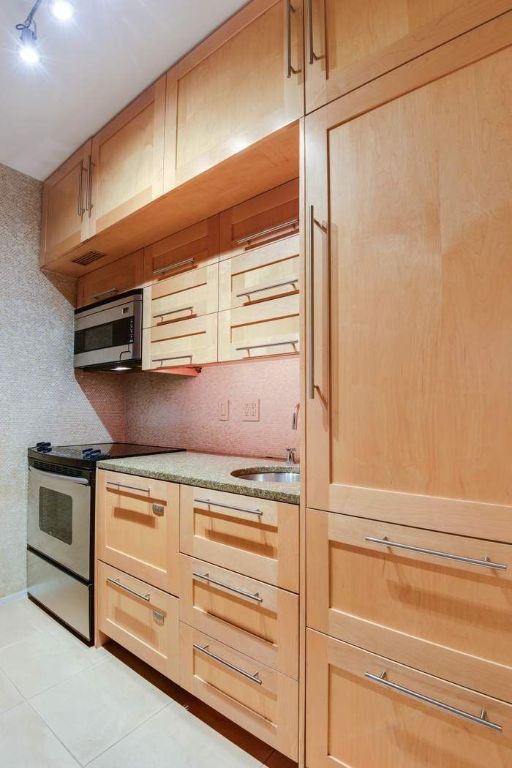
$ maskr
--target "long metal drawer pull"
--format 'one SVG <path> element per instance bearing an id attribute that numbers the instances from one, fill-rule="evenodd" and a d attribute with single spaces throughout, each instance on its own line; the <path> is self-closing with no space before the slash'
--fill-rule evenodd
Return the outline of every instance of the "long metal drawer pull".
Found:
<path id="1" fill-rule="evenodd" d="M 192 363 L 192 355 L 180 355 L 172 357 L 157 358 L 153 358 L 152 361 L 153 363 L 157 363 L 161 364 L 157 367 L 162 367 L 163 363 L 168 361 L 188 359 L 190 360 L 190 363 Z"/>
<path id="2" fill-rule="evenodd" d="M 365 677 L 373 682 L 386 687 L 410 697 L 421 702 L 428 704 L 461 718 L 486 727 L 490 729 L 501 733 L 503 729 L 501 725 L 487 720 L 485 709 L 482 709 L 480 715 L 477 716 L 415 691 L 392 682 L 386 679 L 386 671 L 379 675 L 366 672 Z"/>
<path id="3" fill-rule="evenodd" d="M 149 593 L 145 595 L 141 594 L 130 588 L 122 584 L 119 579 L 114 579 L 107 576 L 107 581 L 112 584 L 119 587 L 125 591 L 149 603 L 151 596 Z"/>
<path id="4" fill-rule="evenodd" d="M 121 483 L 114 481 L 108 480 L 107 483 L 109 485 L 113 485 L 119 488 L 122 488 L 137 491 L 144 493 L 150 494 L 150 489 L 146 488 L 142 488 L 135 486 L 130 485 Z"/>
<path id="5" fill-rule="evenodd" d="M 153 315 L 154 318 L 159 318 L 164 317 L 168 315 L 175 314 L 180 312 L 184 312 L 188 311 L 192 312 L 194 308 L 193 306 L 189 306 L 185 307 L 182 307 L 177 309 L 171 310 Z"/>
<path id="6" fill-rule="evenodd" d="M 507 565 L 493 562 L 487 558 L 481 559 L 468 557 L 420 547 L 412 545 L 408 545 L 392 541 L 384 537 L 382 538 L 366 536 L 365 541 L 385 546 L 392 548 L 396 548 L 417 553 L 454 561 L 501 571 L 507 570 Z"/>
<path id="7" fill-rule="evenodd" d="M 223 588 L 229 591 L 254 601 L 260 604 L 263 603 L 263 598 L 257 593 L 251 593 L 229 585 L 213 578 L 208 574 L 202 574 L 197 572 L 193 572 L 193 576 L 209 583 Z"/>
<path id="8" fill-rule="evenodd" d="M 246 244 L 265 236 L 279 231 L 291 227 L 297 228 L 299 224 L 299 219 L 295 216 L 294 218 L 287 220 L 276 225 L 270 226 L 250 235 L 235 240 L 235 244 L 240 245 Z"/>
<path id="9" fill-rule="evenodd" d="M 282 282 L 276 283 L 262 287 L 244 291 L 237 294 L 236 293 L 236 297 L 239 298 L 246 296 L 250 296 L 252 294 L 259 293 L 276 288 L 291 285 L 295 291 L 295 286 L 299 280 L 298 278 L 292 278 Z M 157 315 L 154 316 L 157 317 Z"/>
<path id="10" fill-rule="evenodd" d="M 162 274 L 169 271 L 180 268 L 180 267 L 190 265 L 188 264 L 193 264 L 195 260 L 193 256 L 183 260 L 166 266 L 158 269 L 154 269 L 153 272 L 154 275 Z"/>
<path id="11" fill-rule="evenodd" d="M 241 675 L 252 682 L 261 685 L 263 681 L 260 678 L 258 673 L 251 674 L 239 667 L 223 659 L 210 651 L 208 645 L 203 646 L 194 643 L 193 646 L 194 649 L 217 661 L 223 665 Z"/>
<path id="12" fill-rule="evenodd" d="M 118 289 L 114 287 L 93 295 L 92 298 L 95 299 L 99 299 L 104 296 L 106 296 L 112 294 L 118 293 Z"/>
<path id="13" fill-rule="evenodd" d="M 211 499 L 194 499 L 194 504 L 204 504 L 210 506 L 212 505 L 241 512 L 252 514 L 260 516 L 264 514 L 260 509 L 251 509 L 243 508 L 222 503 L 210 500 Z"/>
<path id="14" fill-rule="evenodd" d="M 291 345 L 295 348 L 298 344 L 300 340 L 288 340 L 290 341 L 278 342 L 273 343 L 269 342 L 258 344 L 250 345 L 246 345 L 236 348 L 236 351 L 249 351 L 253 349 L 259 349 L 269 347 L 287 346 Z"/>

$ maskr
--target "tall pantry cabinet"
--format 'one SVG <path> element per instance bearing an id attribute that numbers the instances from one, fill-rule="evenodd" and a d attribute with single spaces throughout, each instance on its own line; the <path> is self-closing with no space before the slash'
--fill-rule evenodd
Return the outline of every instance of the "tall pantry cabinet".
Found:
<path id="1" fill-rule="evenodd" d="M 306 747 L 308 768 L 346 767 L 415 768 L 512 764 L 512 665 L 509 641 L 512 555 L 512 468 L 509 448 L 512 431 L 512 260 L 512 13 L 507 13 L 325 106 L 305 119 L 306 301 L 306 472 L 307 624 Z"/>

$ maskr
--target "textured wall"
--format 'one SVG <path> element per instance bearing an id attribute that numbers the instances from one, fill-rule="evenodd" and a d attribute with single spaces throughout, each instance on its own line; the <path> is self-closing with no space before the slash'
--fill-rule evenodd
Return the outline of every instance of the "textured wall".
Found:
<path id="1" fill-rule="evenodd" d="M 298 433 L 291 429 L 292 414 L 299 397 L 299 360 L 295 358 L 277 360 L 263 360 L 204 368 L 198 377 L 191 379 L 172 377 L 165 374 L 147 373 L 130 375 L 126 391 L 127 437 L 130 441 L 182 447 L 195 450 L 252 456 L 284 458 L 285 448 L 298 446 Z M 256 398 L 260 400 L 260 422 L 243 421 L 243 402 Z M 230 400 L 229 421 L 221 421 L 218 417 L 219 402 Z"/>
<path id="2" fill-rule="evenodd" d="M 38 269 L 41 184 L 0 164 L 0 532 L 0 597 L 23 589 L 25 585 L 26 509 L 26 448 L 40 439 L 47 439 L 55 443 L 90 442 L 101 439 L 124 439 L 125 418 L 123 389 L 125 385 L 119 378 L 108 374 L 82 374 L 75 379 L 72 363 L 73 308 L 63 295 Z"/>

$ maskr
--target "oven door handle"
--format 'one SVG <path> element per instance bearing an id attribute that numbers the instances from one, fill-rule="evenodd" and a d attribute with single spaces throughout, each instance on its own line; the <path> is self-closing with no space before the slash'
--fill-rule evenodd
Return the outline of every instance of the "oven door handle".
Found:
<path id="1" fill-rule="evenodd" d="M 36 468 L 29 465 L 29 472 L 35 472 L 44 476 L 44 477 L 67 481 L 82 485 L 90 485 L 90 481 L 86 478 L 80 477 L 74 477 L 51 472 L 47 472 Z"/>

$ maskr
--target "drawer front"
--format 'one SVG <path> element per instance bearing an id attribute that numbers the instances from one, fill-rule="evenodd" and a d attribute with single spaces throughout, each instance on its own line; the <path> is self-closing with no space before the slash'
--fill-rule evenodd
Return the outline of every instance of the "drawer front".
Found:
<path id="1" fill-rule="evenodd" d="M 175 274 L 216 262 L 219 257 L 219 216 L 217 215 L 193 225 L 170 236 L 144 249 L 144 268 L 145 280 L 149 282 L 163 279 Z"/>
<path id="2" fill-rule="evenodd" d="M 262 303 L 252 304 L 225 311 L 219 313 L 219 361 L 249 359 L 257 357 L 298 353 L 300 349 L 300 337 L 299 294 L 289 296 Z"/>
<path id="3" fill-rule="evenodd" d="M 267 666 L 297 679 L 298 675 L 298 659 L 299 599 L 295 594 L 182 554 L 180 560 L 180 620 L 235 649 L 242 649 L 245 654 Z"/>
<path id="4" fill-rule="evenodd" d="M 298 752 L 298 682 L 261 664 L 181 622 L 180 627 L 180 645 L 182 676 L 181 683 L 185 689 L 262 740 L 296 761 Z"/>
<path id="5" fill-rule="evenodd" d="M 356 643 L 394 658 L 401 646 L 410 646 L 406 639 L 414 638 L 424 641 L 421 655 L 425 669 L 439 676 L 450 674 L 450 679 L 465 685 L 478 685 L 478 689 L 499 697 L 512 692 L 512 657 L 510 647 L 510 608 L 512 604 L 512 546 L 423 530 L 307 509 L 307 623 L 310 627 L 347 641 Z M 473 680 L 472 676 L 482 672 L 482 660 L 489 662 L 483 679 Z M 405 663 L 417 664 L 409 657 Z"/>
<path id="6" fill-rule="evenodd" d="M 190 365 L 201 365 L 217 361 L 217 314 L 210 314 L 159 326 L 143 329 L 143 370 L 162 370 L 169 368 Z"/>
<path id="7" fill-rule="evenodd" d="M 172 333 L 172 326 L 179 322 L 218 311 L 218 264 L 212 264 L 197 269 L 193 269 L 171 277 L 146 288 L 144 298 L 144 315 L 143 322 L 144 328 L 165 327 Z"/>
<path id="8" fill-rule="evenodd" d="M 512 706 L 420 672 L 307 629 L 307 675 L 306 726 L 307 768 L 361 768 L 366 765 L 384 768 L 474 768 L 512 765 Z"/>
<path id="9" fill-rule="evenodd" d="M 179 600 L 98 560 L 97 581 L 98 629 L 160 672 L 173 680 L 178 681 L 179 671 Z"/>
<path id="10" fill-rule="evenodd" d="M 100 470 L 97 474 L 97 558 L 160 588 L 178 595 L 179 579 L 178 553 L 179 549 L 179 486 L 158 480 Z"/>
<path id="11" fill-rule="evenodd" d="M 181 485 L 180 548 L 183 553 L 294 592 L 298 592 L 299 515 L 297 506 L 273 501 Z"/>
<path id="12" fill-rule="evenodd" d="M 299 236 L 297 235 L 267 245 L 223 261 L 219 264 L 219 310 L 225 310 L 243 306 L 258 305 L 299 292 L 300 258 Z"/>
<path id="13" fill-rule="evenodd" d="M 143 251 L 140 250 L 86 274 L 79 278 L 77 284 L 77 306 L 80 307 L 112 297 L 139 286 L 143 283 Z"/>

